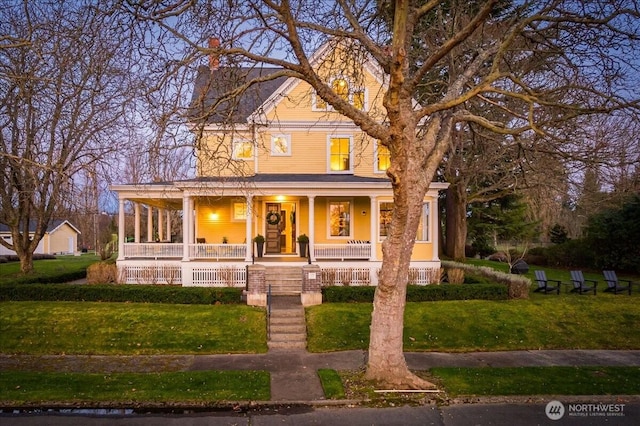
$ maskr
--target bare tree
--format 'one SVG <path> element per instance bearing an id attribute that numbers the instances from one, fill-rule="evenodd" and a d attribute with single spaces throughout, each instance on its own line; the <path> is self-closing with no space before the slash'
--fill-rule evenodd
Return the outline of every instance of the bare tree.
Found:
<path id="1" fill-rule="evenodd" d="M 637 94 L 624 76 L 635 76 L 636 64 L 631 60 L 638 50 L 638 3 L 625 1 L 539 1 L 505 2 L 496 0 L 478 1 L 428 1 L 406 0 L 372 2 L 337 0 L 333 2 L 273 0 L 195 3 L 180 0 L 127 2 L 125 9 L 141 21 L 154 22 L 186 47 L 187 54 L 180 57 L 179 64 L 193 68 L 200 56 L 215 54 L 228 63 L 260 68 L 266 64 L 280 70 L 251 80 L 227 94 L 229 100 L 260 82 L 290 77 L 306 81 L 322 100 L 350 119 L 372 138 L 380 141 L 391 152 L 391 165 L 387 173 L 393 187 L 394 205 L 392 227 L 383 245 L 384 258 L 372 316 L 367 376 L 397 387 L 419 387 L 430 385 L 408 371 L 403 352 L 403 321 L 409 265 L 424 196 L 443 157 L 451 145 L 452 131 L 458 123 L 468 122 L 500 135 L 524 136 L 532 134 L 545 135 L 548 150 L 568 150 L 557 124 L 584 115 L 637 106 Z M 355 57 L 374 62 L 385 75 L 382 111 L 363 111 L 345 100 L 313 65 L 312 54 L 323 44 L 332 42 L 348 46 Z M 220 45 L 208 46 L 207 39 L 212 35 L 220 38 Z M 169 57 L 167 64 L 177 64 L 176 57 Z M 335 70 L 344 65 L 337 61 L 333 65 Z"/>
<path id="2" fill-rule="evenodd" d="M 0 239 L 0 244 L 15 251 L 20 258 L 22 273 L 30 272 L 33 267 L 33 254 L 49 223 L 63 204 L 75 202 L 64 198 L 73 193 L 73 177 L 86 166 L 103 160 L 123 144 L 124 117 L 128 114 L 127 103 L 135 94 L 135 65 L 129 44 L 126 40 L 126 28 L 122 27 L 116 15 L 102 13 L 99 2 L 33 2 L 15 0 L 0 8 L 0 33 L 4 35 L 0 41 L 0 186 L 0 222 L 11 229 L 12 244 Z"/>

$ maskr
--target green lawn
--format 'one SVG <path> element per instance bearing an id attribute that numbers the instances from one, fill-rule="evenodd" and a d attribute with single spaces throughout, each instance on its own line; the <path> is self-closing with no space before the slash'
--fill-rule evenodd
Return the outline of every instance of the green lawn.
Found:
<path id="1" fill-rule="evenodd" d="M 113 374 L 54 373 L 16 372 L 0 372 L 0 401 L 6 406 L 37 402 L 42 403 L 50 403 L 63 402 L 67 404 L 105 401 L 116 404 L 156 403 L 187 404 L 200 404 L 205 403 L 209 406 L 216 402 L 250 400 L 270 400 L 270 377 L 267 371 L 198 371 L 196 372 L 178 372 L 155 374 L 121 373 Z"/>
<path id="2" fill-rule="evenodd" d="M 405 351 L 446 351 L 450 352 L 543 349 L 640 349 L 640 296 L 601 294 L 593 296 L 571 294 L 553 295 L 535 295 L 530 300 L 498 301 L 457 301 L 408 303 L 405 310 Z M 308 347 L 311 352 L 324 352 L 368 348 L 369 328 L 372 306 L 368 304 L 324 304 L 307 309 Z"/>
<path id="3" fill-rule="evenodd" d="M 100 260 L 99 257 L 92 254 L 84 254 L 81 256 L 75 256 L 69 255 L 59 256 L 55 259 L 38 260 L 34 262 L 34 270 L 29 275 L 25 275 L 20 272 L 20 262 L 10 262 L 0 264 L 0 284 L 11 282 L 23 282 L 25 283 L 38 281 L 41 282 L 47 282 L 47 277 L 63 275 L 80 271 L 85 271 L 88 266 Z"/>
<path id="4" fill-rule="evenodd" d="M 266 352 L 265 310 L 241 305 L 191 305 L 67 302 L 1 302 L 0 307 L 0 353 L 13 354 L 103 354 L 107 355 L 124 354 L 202 354 L 225 353 L 257 353 Z"/>
<path id="5" fill-rule="evenodd" d="M 469 395 L 488 396 L 501 395 L 640 395 L 640 367 L 540 367 L 494 368 L 485 367 L 483 368 L 434 368 L 428 371 L 450 396 Z"/>

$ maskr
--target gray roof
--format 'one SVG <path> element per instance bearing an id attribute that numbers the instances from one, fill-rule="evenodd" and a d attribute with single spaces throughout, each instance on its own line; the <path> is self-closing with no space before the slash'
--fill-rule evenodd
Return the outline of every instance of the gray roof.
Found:
<path id="1" fill-rule="evenodd" d="M 66 222 L 75 230 L 79 232 L 77 228 L 67 220 L 55 219 L 50 221 L 47 227 L 46 232 L 50 233 L 60 226 Z M 36 220 L 31 220 L 29 224 L 29 232 L 35 232 L 36 224 Z M 10 228 L 6 224 L 0 223 L 0 232 L 9 232 Z"/>
<path id="2" fill-rule="evenodd" d="M 288 78 L 282 76 L 252 85 L 238 96 L 231 97 L 230 93 L 249 81 L 262 77 L 266 77 L 283 70 L 279 68 L 269 68 L 225 67 L 217 69 L 212 72 L 207 66 L 200 66 L 196 77 L 189 115 L 192 121 L 202 123 L 217 124 L 245 123 L 249 115 L 256 111 L 284 82 Z"/>

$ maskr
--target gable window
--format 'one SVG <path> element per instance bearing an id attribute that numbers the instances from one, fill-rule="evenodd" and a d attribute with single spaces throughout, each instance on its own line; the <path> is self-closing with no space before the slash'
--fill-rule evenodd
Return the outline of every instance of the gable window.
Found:
<path id="1" fill-rule="evenodd" d="M 365 89 L 361 88 L 356 89 L 352 86 L 347 78 L 343 77 L 338 77 L 330 81 L 330 85 L 332 89 L 336 94 L 359 110 L 365 110 L 366 102 Z M 321 97 L 314 93 L 312 99 L 312 109 L 318 111 L 323 111 L 332 110 L 333 108 L 324 101 Z"/>
<path id="2" fill-rule="evenodd" d="M 233 159 L 238 160 L 248 160 L 253 159 L 254 153 L 254 146 L 252 141 L 246 140 L 233 140 Z"/>
<path id="3" fill-rule="evenodd" d="M 375 172 L 383 172 L 387 170 L 390 166 L 390 150 L 379 141 L 377 141 L 375 151 Z"/>
<path id="4" fill-rule="evenodd" d="M 351 237 L 351 223 L 350 219 L 351 215 L 351 201 L 329 201 L 329 235 L 332 237 Z"/>
<path id="5" fill-rule="evenodd" d="M 275 135 L 271 137 L 271 155 L 276 156 L 291 156 L 291 150 L 290 135 Z"/>
<path id="6" fill-rule="evenodd" d="M 332 172 L 347 172 L 351 171 L 351 137 L 331 137 L 329 140 L 329 170 Z"/>
<path id="7" fill-rule="evenodd" d="M 379 205 L 379 235 L 381 241 L 389 235 L 393 209 L 393 202 L 381 202 Z M 429 203 L 423 203 L 420 220 L 417 231 L 416 238 L 416 242 L 428 242 L 430 237 L 429 232 Z"/>

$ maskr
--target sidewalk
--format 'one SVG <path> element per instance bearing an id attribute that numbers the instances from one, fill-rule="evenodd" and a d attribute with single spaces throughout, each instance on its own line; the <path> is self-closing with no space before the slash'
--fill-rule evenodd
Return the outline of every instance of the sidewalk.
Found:
<path id="1" fill-rule="evenodd" d="M 0 355 L 0 371 L 12 370 L 73 372 L 150 372 L 216 370 L 265 370 L 271 373 L 271 402 L 298 403 L 307 404 L 324 400 L 324 395 L 316 371 L 321 368 L 329 368 L 337 370 L 358 370 L 366 365 L 366 351 L 350 351 L 316 354 L 301 350 L 272 350 L 264 354 L 210 355 L 122 356 L 78 356 L 62 355 L 58 356 Z M 542 350 L 536 351 L 481 352 L 465 353 L 443 353 L 437 352 L 404 354 L 411 370 L 423 370 L 433 367 L 487 367 L 550 366 L 640 366 L 640 350 Z"/>

